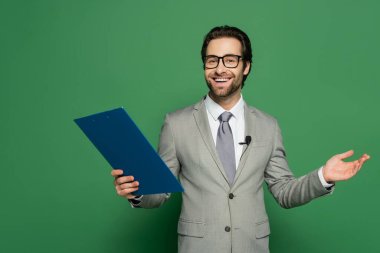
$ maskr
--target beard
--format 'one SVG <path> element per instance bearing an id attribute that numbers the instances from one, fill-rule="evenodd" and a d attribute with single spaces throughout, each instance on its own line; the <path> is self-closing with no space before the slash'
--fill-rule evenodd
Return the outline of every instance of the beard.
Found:
<path id="1" fill-rule="evenodd" d="M 211 81 L 208 81 L 206 78 L 206 83 L 209 89 L 211 95 L 216 98 L 226 98 L 230 96 L 236 92 L 242 85 L 237 83 L 236 80 L 233 80 L 231 84 L 229 86 L 225 87 L 217 87 L 212 85 Z"/>

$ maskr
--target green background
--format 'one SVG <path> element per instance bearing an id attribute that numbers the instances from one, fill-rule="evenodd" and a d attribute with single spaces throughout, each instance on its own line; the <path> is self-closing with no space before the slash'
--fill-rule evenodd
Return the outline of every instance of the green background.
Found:
<path id="1" fill-rule="evenodd" d="M 266 202 L 272 229 L 270 247 L 272 252 L 376 252 L 380 250 L 378 232 L 380 224 L 379 183 L 379 98 L 380 21 L 378 1 L 270 1 L 124 1 L 120 0 L 98 1 L 0 1 L 0 113 L 0 188 L 1 194 L 0 219 L 0 252 L 176 252 L 177 244 L 176 226 L 180 208 L 180 195 L 176 194 L 162 208 L 153 210 L 131 209 L 127 201 L 116 195 L 110 174 L 111 168 L 73 122 L 75 118 L 121 106 L 126 108 L 153 146 L 157 145 L 161 124 L 166 113 L 197 102 L 207 91 L 203 76 L 200 52 L 203 36 L 214 26 L 226 24 L 237 26 L 246 31 L 252 40 L 254 52 L 253 69 L 243 90 L 245 101 L 278 118 L 282 129 L 290 166 L 296 175 L 300 176 L 324 164 L 332 155 L 355 149 L 354 159 L 364 152 L 373 156 L 356 177 L 349 181 L 338 183 L 333 195 L 319 199 L 305 206 L 289 210 L 281 209 L 266 191 Z"/>

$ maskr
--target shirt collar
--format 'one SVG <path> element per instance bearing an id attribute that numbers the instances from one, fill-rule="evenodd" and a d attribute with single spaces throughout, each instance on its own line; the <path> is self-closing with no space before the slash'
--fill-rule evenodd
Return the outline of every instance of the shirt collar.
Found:
<path id="1" fill-rule="evenodd" d="M 208 94 L 205 100 L 205 105 L 207 110 L 211 115 L 214 120 L 217 121 L 219 116 L 224 112 L 226 111 L 225 109 L 218 104 L 213 100 L 211 98 Z M 243 117 L 244 109 L 244 102 L 242 94 L 238 102 L 229 110 L 233 115 L 233 117 L 238 118 Z"/>

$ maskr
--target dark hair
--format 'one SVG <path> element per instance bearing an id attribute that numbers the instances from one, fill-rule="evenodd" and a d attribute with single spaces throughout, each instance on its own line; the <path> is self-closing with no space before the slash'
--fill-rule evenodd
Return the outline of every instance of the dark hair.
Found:
<path id="1" fill-rule="evenodd" d="M 237 38 L 235 39 L 239 40 L 242 46 L 242 52 L 243 68 L 245 68 L 247 62 L 252 63 L 252 53 L 251 44 L 248 36 L 243 31 L 236 27 L 232 27 L 225 25 L 224 26 L 214 27 L 208 32 L 204 38 L 201 53 L 203 64 L 205 59 L 207 47 L 211 40 L 226 37 Z M 244 86 L 244 82 L 246 79 L 249 73 L 246 75 L 244 75 L 243 80 L 242 87 Z M 252 66 L 251 66 L 249 70 L 250 71 Z"/>

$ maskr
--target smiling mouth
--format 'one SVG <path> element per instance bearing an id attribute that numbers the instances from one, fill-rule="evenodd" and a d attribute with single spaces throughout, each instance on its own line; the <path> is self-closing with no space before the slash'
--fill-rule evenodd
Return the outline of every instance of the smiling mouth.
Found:
<path id="1" fill-rule="evenodd" d="M 214 81 L 218 83 L 221 83 L 229 81 L 231 78 L 213 78 Z"/>

